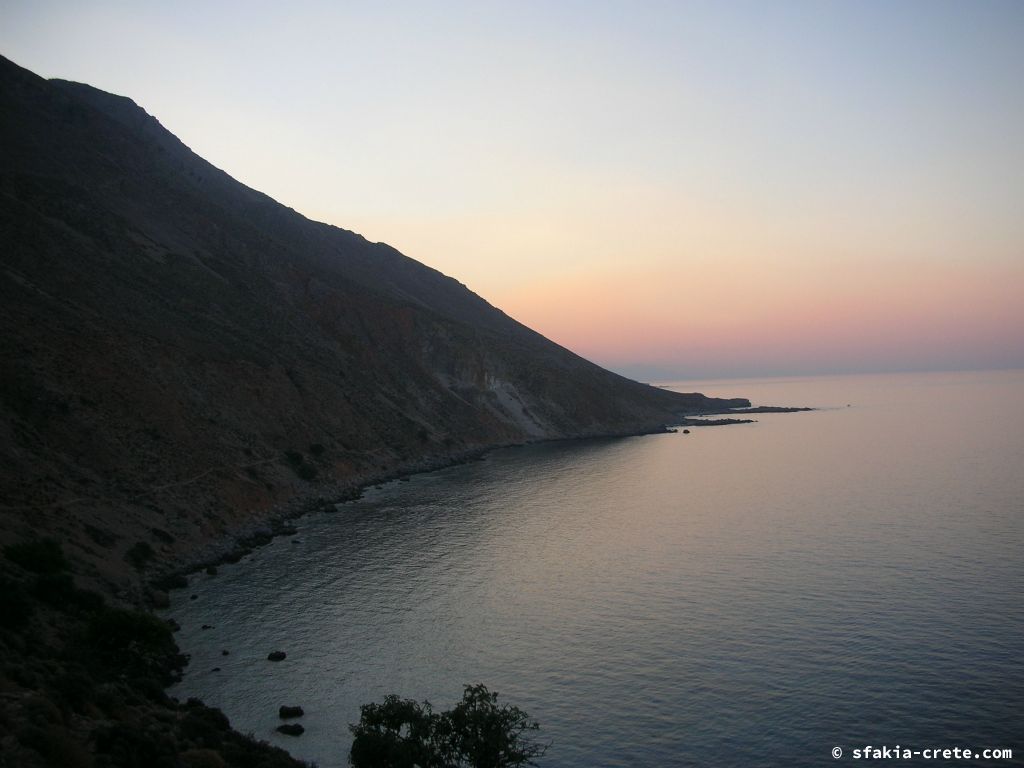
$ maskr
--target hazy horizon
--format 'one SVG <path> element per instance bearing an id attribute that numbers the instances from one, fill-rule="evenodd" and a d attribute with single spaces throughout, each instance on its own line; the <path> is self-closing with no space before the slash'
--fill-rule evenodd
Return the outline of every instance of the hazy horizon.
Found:
<path id="1" fill-rule="evenodd" d="M 516 5 L 402 3 L 388 8 L 338 8 L 322 2 L 250 6 L 245 15 L 220 2 L 173 9 L 156 4 L 8 2 L 1 7 L 0 53 L 43 76 L 73 79 L 132 98 L 200 155 L 240 180 L 310 217 L 359 232 L 454 277 L 519 321 L 601 365 L 645 381 L 846 373 L 1024 367 L 1024 88 L 1024 5 L 1012 3 L 817 4 L 687 3 Z"/>

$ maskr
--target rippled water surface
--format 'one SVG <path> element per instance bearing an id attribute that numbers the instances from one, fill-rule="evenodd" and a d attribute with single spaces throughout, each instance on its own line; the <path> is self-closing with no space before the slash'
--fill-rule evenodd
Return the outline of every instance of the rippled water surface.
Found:
<path id="1" fill-rule="evenodd" d="M 692 433 L 552 444 L 493 452 L 485 460 L 389 484 L 357 501 L 300 520 L 298 537 L 282 539 L 174 596 L 171 614 L 182 626 L 178 641 L 193 661 L 173 696 L 198 696 L 227 713 L 234 725 L 328 768 L 346 764 L 349 722 L 358 721 L 359 706 L 393 692 L 447 708 L 460 697 L 463 683 L 482 682 L 538 719 L 551 745 L 544 766 L 832 765 L 832 746 L 881 745 L 1008 747 L 1024 752 L 1024 371 L 706 382 L 679 387 L 721 396 L 749 396 L 755 403 L 819 406 L 818 412 L 759 415 L 757 424 L 692 429 Z M 306 733 L 297 739 L 274 733 L 279 704 L 302 704 Z M 265 660 L 275 648 L 289 653 L 280 664 Z"/>

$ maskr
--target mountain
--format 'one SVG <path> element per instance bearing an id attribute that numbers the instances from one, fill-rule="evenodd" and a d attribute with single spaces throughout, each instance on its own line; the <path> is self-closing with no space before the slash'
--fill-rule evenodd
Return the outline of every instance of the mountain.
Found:
<path id="1" fill-rule="evenodd" d="M 199 157 L 130 100 L 75 83 L 41 78 L 0 57 L 0 632 L 0 754 L 18 766 L 300 766 L 285 752 L 233 731 L 223 714 L 194 700 L 178 703 L 163 692 L 183 663 L 168 625 L 138 606 L 162 602 L 168 573 L 265 539 L 291 514 L 343 497 L 367 482 L 462 460 L 489 448 L 538 440 L 648 432 L 686 416 L 750 404 L 656 389 L 605 371 L 516 322 L 449 277 L 354 233 L 312 221 L 237 182 Z"/>
<path id="2" fill-rule="evenodd" d="M 3 247 L 0 280 L 0 439 L 5 541 L 44 534 L 60 539 L 85 576 L 108 588 L 123 587 L 126 573 L 171 563 L 312 498 L 334 498 L 358 483 L 451 461 L 488 447 L 548 439 L 654 431 L 686 414 L 749 404 L 670 392 L 628 380 L 592 364 L 515 321 L 448 276 L 351 232 L 311 220 L 234 180 L 198 156 L 132 101 L 79 83 L 43 79 L 4 59 L 0 64 L 0 217 Z"/>

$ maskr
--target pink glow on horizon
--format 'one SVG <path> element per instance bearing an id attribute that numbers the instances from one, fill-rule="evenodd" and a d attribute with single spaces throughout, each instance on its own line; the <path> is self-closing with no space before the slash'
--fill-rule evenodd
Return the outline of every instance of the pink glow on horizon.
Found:
<path id="1" fill-rule="evenodd" d="M 1024 359 L 1024 304 L 1017 295 L 1024 282 L 1024 265 L 979 268 L 950 266 L 920 272 L 906 267 L 861 271 L 851 266 L 844 275 L 761 275 L 752 280 L 723 273 L 708 273 L 690 282 L 669 270 L 658 274 L 613 273 L 571 277 L 534 285 L 500 297 L 501 307 L 559 343 L 595 361 L 614 367 L 649 365 L 666 367 L 698 361 L 703 370 L 725 365 L 758 368 L 767 364 L 795 369 L 862 367 L 890 368 L 975 367 L 1002 356 L 1018 366 Z"/>
<path id="2" fill-rule="evenodd" d="M 169 13 L 165 4 L 67 3 L 11 3 L 0 29 L 5 56 L 42 75 L 70 78 L 134 98 L 199 154 L 245 183 L 309 216 L 382 241 L 456 279 L 520 321 L 598 363 L 641 376 L 677 376 L 1024 366 L 1024 184 L 1024 3 L 710 3 L 564 4 L 451 4 L 402 12 L 388 4 L 293 3 L 268 6 L 242 20 L 230 4 L 204 6 L 201 36 L 193 14 Z"/>

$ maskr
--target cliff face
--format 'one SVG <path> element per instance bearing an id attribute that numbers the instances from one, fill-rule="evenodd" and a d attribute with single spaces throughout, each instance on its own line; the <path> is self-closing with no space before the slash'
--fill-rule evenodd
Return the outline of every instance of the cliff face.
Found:
<path id="1" fill-rule="evenodd" d="M 3 542 L 40 534 L 59 538 L 87 577 L 112 587 L 130 575 L 197 551 L 196 547 L 258 518 L 273 506 L 318 489 L 326 497 L 353 483 L 438 462 L 489 446 L 541 439 L 645 431 L 688 413 L 749 404 L 674 393 L 642 385 L 599 368 L 516 322 L 447 276 L 350 232 L 310 220 L 235 181 L 197 156 L 130 100 L 72 82 L 46 81 L 0 58 L 0 357 L 0 481 Z"/>

